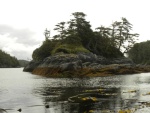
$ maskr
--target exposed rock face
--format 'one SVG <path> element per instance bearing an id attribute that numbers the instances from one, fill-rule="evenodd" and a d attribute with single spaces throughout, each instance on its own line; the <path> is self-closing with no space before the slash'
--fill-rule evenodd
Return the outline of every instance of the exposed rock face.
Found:
<path id="1" fill-rule="evenodd" d="M 28 64 L 24 69 L 24 71 L 32 72 L 34 74 L 42 75 L 52 77 L 69 77 L 88 76 L 95 76 L 119 74 L 131 74 L 140 72 L 139 69 L 139 67 L 136 67 L 132 61 L 133 60 L 131 60 L 127 58 L 107 59 L 101 56 L 98 56 L 92 53 L 81 53 L 77 54 L 64 54 L 51 56 L 44 59 L 43 61 L 39 62 L 35 62 L 33 61 Z"/>
<path id="2" fill-rule="evenodd" d="M 23 70 L 23 71 L 28 72 L 32 72 L 40 63 L 41 62 L 31 61 Z"/>
<path id="3" fill-rule="evenodd" d="M 102 67 L 103 65 L 118 64 L 135 64 L 132 61 L 132 60 L 125 58 L 111 59 L 107 59 L 103 57 L 95 55 L 96 54 L 89 53 L 91 54 L 87 53 L 89 54 L 77 54 L 79 55 L 71 54 L 57 55 L 48 57 L 43 61 L 39 62 L 31 61 L 24 69 L 24 71 L 33 71 L 34 68 L 39 67 L 45 67 L 58 68 L 62 68 L 62 70 L 70 70 L 72 66 L 73 68 L 74 66 L 74 69 L 85 67 L 95 68 L 96 67 Z"/>

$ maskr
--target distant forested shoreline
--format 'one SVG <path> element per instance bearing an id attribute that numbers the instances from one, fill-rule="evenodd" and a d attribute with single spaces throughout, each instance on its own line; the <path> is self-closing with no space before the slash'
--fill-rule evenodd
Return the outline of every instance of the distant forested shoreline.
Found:
<path id="1" fill-rule="evenodd" d="M 11 56 L 7 53 L 1 50 L 0 51 L 0 68 L 10 68 L 15 67 L 13 68 L 18 67 L 20 67 L 19 60 L 18 62 L 17 58 Z"/>

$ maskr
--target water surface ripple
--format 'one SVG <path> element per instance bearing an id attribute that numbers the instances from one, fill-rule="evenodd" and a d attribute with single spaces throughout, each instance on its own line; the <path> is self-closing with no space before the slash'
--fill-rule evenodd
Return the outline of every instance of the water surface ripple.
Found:
<path id="1" fill-rule="evenodd" d="M 0 71 L 0 113 L 8 112 L 9 113 L 15 113 L 19 112 L 26 113 L 91 113 L 89 112 L 96 113 L 119 113 L 123 112 L 132 113 L 150 113 L 150 73 L 137 74 L 131 75 L 123 75 L 103 77 L 85 78 L 49 78 L 43 77 L 22 71 L 22 68 L 1 68 Z"/>

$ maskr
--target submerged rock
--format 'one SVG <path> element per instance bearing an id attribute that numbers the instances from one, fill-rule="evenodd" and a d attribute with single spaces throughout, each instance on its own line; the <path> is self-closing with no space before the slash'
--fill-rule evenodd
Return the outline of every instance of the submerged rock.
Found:
<path id="1" fill-rule="evenodd" d="M 21 108 L 16 111 L 22 112 L 21 111 L 23 110 Z"/>

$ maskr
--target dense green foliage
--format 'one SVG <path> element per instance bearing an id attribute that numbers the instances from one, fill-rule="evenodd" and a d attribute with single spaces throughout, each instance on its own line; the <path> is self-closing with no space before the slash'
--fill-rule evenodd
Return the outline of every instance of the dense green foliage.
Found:
<path id="1" fill-rule="evenodd" d="M 130 59 L 131 58 L 135 63 L 140 64 L 145 64 L 150 65 L 150 41 L 146 41 L 146 42 L 137 43 L 130 49 L 128 53 Z"/>
<path id="2" fill-rule="evenodd" d="M 50 56 L 52 51 L 55 47 L 56 46 L 59 44 L 59 41 L 55 40 L 54 41 L 48 40 L 44 41 L 43 43 L 39 48 L 35 49 L 32 55 L 32 58 L 35 60 L 42 60 L 47 57 Z"/>
<path id="3" fill-rule="evenodd" d="M 34 51 L 32 56 L 34 60 L 43 60 L 44 58 L 57 53 L 59 52 L 68 53 L 88 52 L 92 52 L 98 55 L 101 55 L 105 57 L 110 58 L 123 57 L 123 54 L 129 50 L 133 45 L 135 42 L 135 37 L 139 36 L 137 35 L 139 34 L 133 34 L 130 32 L 132 29 L 132 25 L 126 18 L 122 18 L 121 21 L 117 22 L 118 21 L 114 22 L 110 27 L 99 26 L 101 27 L 96 28 L 96 31 L 93 31 L 91 28 L 90 22 L 86 21 L 85 17 L 86 15 L 82 12 L 76 12 L 71 14 L 73 18 L 69 20 L 71 21 L 66 22 L 62 22 L 58 23 L 54 29 L 58 33 L 54 36 L 50 38 L 50 33 L 51 32 L 46 29 L 44 33 L 45 35 L 45 40 L 41 46 Z"/>
<path id="4" fill-rule="evenodd" d="M 10 67 L 18 67 L 19 65 L 19 64 L 18 60 L 14 57 L 13 57 L 6 53 L 1 50 L 0 51 L 0 67 L 4 68 L 3 67 L 5 68 Z"/>

